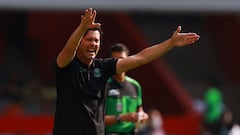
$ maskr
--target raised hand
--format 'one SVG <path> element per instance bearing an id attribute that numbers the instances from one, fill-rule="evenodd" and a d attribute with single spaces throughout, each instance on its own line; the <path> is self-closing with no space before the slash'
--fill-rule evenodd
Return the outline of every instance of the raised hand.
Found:
<path id="1" fill-rule="evenodd" d="M 181 26 L 178 26 L 176 31 L 174 32 L 172 36 L 171 41 L 174 46 L 184 46 L 195 43 L 195 41 L 199 40 L 200 36 L 195 33 L 180 33 L 181 31 Z"/>
<path id="2" fill-rule="evenodd" d="M 83 15 L 81 15 L 81 24 L 79 25 L 83 25 L 81 26 L 87 29 L 91 29 L 100 27 L 102 25 L 99 23 L 95 23 L 95 19 L 97 14 L 96 10 L 91 9 L 93 8 L 89 8 L 85 10 L 85 14 Z"/>

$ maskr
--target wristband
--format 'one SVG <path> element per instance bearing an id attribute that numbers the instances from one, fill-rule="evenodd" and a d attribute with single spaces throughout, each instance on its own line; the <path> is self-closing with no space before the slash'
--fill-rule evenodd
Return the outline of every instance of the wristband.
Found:
<path id="1" fill-rule="evenodd" d="M 119 122 L 120 124 L 121 120 L 119 113 L 118 115 L 117 113 L 115 117 L 118 124 Z"/>

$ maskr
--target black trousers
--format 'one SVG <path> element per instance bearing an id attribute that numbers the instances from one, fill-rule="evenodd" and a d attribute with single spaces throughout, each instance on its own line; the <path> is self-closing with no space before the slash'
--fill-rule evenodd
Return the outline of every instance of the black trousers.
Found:
<path id="1" fill-rule="evenodd" d="M 106 133 L 106 135 L 136 135 L 133 133 Z"/>

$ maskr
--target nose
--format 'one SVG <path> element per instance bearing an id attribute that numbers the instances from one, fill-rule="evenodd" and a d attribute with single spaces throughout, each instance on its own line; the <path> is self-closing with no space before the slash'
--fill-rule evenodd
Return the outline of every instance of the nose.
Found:
<path id="1" fill-rule="evenodd" d="M 93 47 L 95 48 L 99 45 L 95 42 L 93 41 L 89 44 Z"/>
<path id="2" fill-rule="evenodd" d="M 91 43 L 91 47 L 96 48 L 97 46 L 97 44 L 95 43 Z"/>
<path id="3" fill-rule="evenodd" d="M 92 41 L 89 43 L 91 47 L 92 45 L 94 48 L 95 44 L 94 41 Z"/>

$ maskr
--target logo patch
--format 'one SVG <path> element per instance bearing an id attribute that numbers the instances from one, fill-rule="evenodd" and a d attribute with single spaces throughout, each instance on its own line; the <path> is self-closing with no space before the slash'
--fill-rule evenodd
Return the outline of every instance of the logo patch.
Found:
<path id="1" fill-rule="evenodd" d="M 101 70 L 99 68 L 95 68 L 93 73 L 94 75 L 94 76 L 98 78 L 102 76 Z"/>

